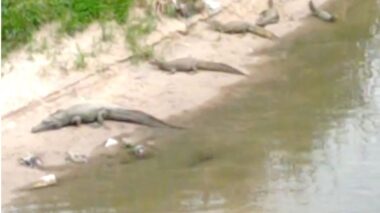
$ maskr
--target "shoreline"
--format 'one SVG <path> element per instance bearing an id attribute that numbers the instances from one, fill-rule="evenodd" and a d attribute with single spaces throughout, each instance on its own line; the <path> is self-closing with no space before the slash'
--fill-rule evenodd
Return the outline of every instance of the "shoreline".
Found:
<path id="1" fill-rule="evenodd" d="M 195 110 L 219 95 L 224 88 L 240 82 L 244 77 L 213 72 L 200 72 L 195 75 L 180 73 L 172 75 L 158 71 L 146 63 L 139 65 L 132 65 L 128 63 L 121 63 L 111 67 L 109 71 L 97 74 L 92 78 L 78 83 L 57 97 L 50 100 L 39 100 L 32 106 L 21 113 L 12 114 L 3 118 L 2 171 L 3 198 L 2 205 L 9 203 L 12 199 L 18 196 L 13 190 L 35 180 L 46 173 L 17 165 L 17 158 L 23 156 L 25 152 L 41 153 L 44 161 L 50 165 L 64 165 L 64 153 L 69 150 L 89 155 L 108 138 L 123 133 L 132 135 L 137 126 L 112 122 L 107 123 L 107 128 L 94 129 L 85 125 L 79 128 L 68 128 L 34 135 L 29 133 L 30 127 L 37 123 L 49 113 L 59 108 L 63 108 L 79 102 L 94 100 L 98 102 L 111 103 L 134 109 L 142 110 L 161 119 L 167 118 L 171 116 L 179 116 L 189 110 Z M 246 65 L 257 64 L 265 60 L 259 56 L 251 56 L 252 48 L 256 51 L 275 45 L 276 43 L 250 35 L 227 35 L 209 31 L 205 23 L 199 22 L 187 35 L 160 42 L 156 47 L 156 52 L 168 59 L 190 56 L 215 61 L 222 61 L 248 73 Z M 307 2 L 300 0 L 293 0 L 285 3 L 281 6 L 283 10 L 279 9 L 281 18 L 278 24 L 268 26 L 267 28 L 281 37 L 298 29 L 302 24 L 303 20 L 309 13 Z M 266 7 L 266 2 L 250 1 L 250 6 L 247 2 L 233 3 L 229 9 L 218 14 L 214 19 L 225 21 L 243 19 L 247 21 L 255 20 L 259 12 Z M 249 70 L 249 75 L 261 75 L 259 70 Z M 328 0 L 315 1 L 316 5 L 320 5 Z M 87 68 L 90 69 L 98 65 L 94 65 Z M 98 57 L 102 57 L 101 53 Z"/>

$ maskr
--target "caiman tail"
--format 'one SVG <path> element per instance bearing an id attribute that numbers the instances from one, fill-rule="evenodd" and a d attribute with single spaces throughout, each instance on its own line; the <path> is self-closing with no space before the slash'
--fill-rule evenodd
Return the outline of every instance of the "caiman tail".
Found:
<path id="1" fill-rule="evenodd" d="M 223 63 L 210 62 L 206 61 L 200 61 L 197 61 L 197 69 L 205 70 L 216 71 L 233 74 L 242 75 L 246 75 L 246 74 L 235 68 Z"/>
<path id="2" fill-rule="evenodd" d="M 253 25 L 249 27 L 249 32 L 250 32 L 261 37 L 267 38 L 273 40 L 278 39 L 278 36 L 273 33 L 270 31 L 265 29 L 265 28 L 259 26 Z"/>
<path id="3" fill-rule="evenodd" d="M 336 21 L 336 17 L 332 14 L 329 13 L 329 12 L 322 10 L 316 8 L 312 0 L 310 0 L 308 5 L 313 15 L 324 21 L 329 22 L 334 22 Z"/>
<path id="4" fill-rule="evenodd" d="M 317 14 L 318 12 L 318 11 L 315 6 L 312 0 L 310 0 L 308 4 L 310 9 L 311 10 L 313 14 Z"/>
<path id="5" fill-rule="evenodd" d="M 129 122 L 147 126 L 151 127 L 164 128 L 184 129 L 183 127 L 175 126 L 164 122 L 152 116 L 141 111 L 135 110 L 130 110 L 119 108 L 113 108 L 108 111 L 107 119 L 112 120 L 125 122 Z"/>

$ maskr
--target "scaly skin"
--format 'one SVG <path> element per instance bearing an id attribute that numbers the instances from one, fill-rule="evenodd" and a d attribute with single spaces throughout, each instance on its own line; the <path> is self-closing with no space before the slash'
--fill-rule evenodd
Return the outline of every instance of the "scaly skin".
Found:
<path id="1" fill-rule="evenodd" d="M 244 73 L 226 64 L 196 59 L 191 57 L 184 57 L 186 58 L 181 58 L 170 61 L 160 61 L 156 60 L 149 62 L 152 64 L 156 66 L 160 69 L 166 71 L 173 72 L 171 73 L 180 72 L 194 72 L 200 70 L 204 70 L 215 71 L 233 74 L 241 75 L 245 75 Z"/>
<path id="2" fill-rule="evenodd" d="M 249 32 L 261 37 L 266 38 L 272 40 L 278 39 L 278 36 L 271 32 L 272 31 L 267 30 L 264 28 L 259 26 L 253 25 L 251 25 L 249 29 Z"/>
<path id="3" fill-rule="evenodd" d="M 269 0 L 268 3 L 269 8 L 263 11 L 259 14 L 259 18 L 257 19 L 256 24 L 257 26 L 264 27 L 268 25 L 278 23 L 279 21 L 279 16 L 278 12 L 275 8 L 273 4 L 273 0 Z"/>
<path id="4" fill-rule="evenodd" d="M 326 11 L 316 8 L 312 0 L 310 0 L 309 3 L 309 7 L 312 12 L 312 14 L 321 20 L 325 21 L 326 22 L 334 22 L 336 21 L 336 17 L 332 14 Z"/>
<path id="5" fill-rule="evenodd" d="M 211 28 L 217 31 L 230 34 L 245 33 L 251 33 L 264 38 L 270 39 L 274 39 L 278 38 L 275 34 L 267 30 L 262 27 L 251 24 L 247 22 L 241 21 L 234 21 L 223 24 L 217 21 L 211 21 L 210 24 Z"/>
<path id="6" fill-rule="evenodd" d="M 248 33 L 249 31 L 250 24 L 246 22 L 238 21 L 233 21 L 223 24 L 217 21 L 210 21 L 209 23 L 211 27 L 213 30 L 225 33 L 232 34 Z"/>
<path id="7" fill-rule="evenodd" d="M 97 122 L 101 124 L 106 120 L 111 120 L 123 122 L 129 122 L 152 127 L 171 128 L 176 128 L 181 129 L 181 127 L 177 127 L 166 123 L 156 118 L 141 111 L 135 110 L 130 110 L 121 108 L 113 107 L 107 107 L 99 105 L 91 104 L 79 104 L 70 107 L 64 110 L 59 110 L 54 113 L 50 115 L 39 124 L 32 128 L 31 132 L 34 133 L 62 128 L 66 126 L 74 125 L 78 126 L 83 123 L 90 123 Z"/>

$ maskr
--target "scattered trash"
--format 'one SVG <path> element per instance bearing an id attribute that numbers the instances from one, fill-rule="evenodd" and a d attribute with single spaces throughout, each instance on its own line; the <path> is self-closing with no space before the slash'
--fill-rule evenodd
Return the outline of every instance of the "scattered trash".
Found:
<path id="1" fill-rule="evenodd" d="M 132 152 L 135 156 L 139 158 L 143 158 L 146 157 L 146 150 L 145 146 L 140 144 L 141 145 L 137 145 L 133 147 L 132 148 Z"/>
<path id="2" fill-rule="evenodd" d="M 139 145 L 134 145 L 131 149 L 130 153 L 137 158 L 142 159 L 152 157 L 154 155 L 154 151 L 152 146 L 148 145 L 138 144 Z"/>
<path id="3" fill-rule="evenodd" d="M 69 151 L 69 152 L 65 153 L 67 154 L 65 160 L 70 162 L 77 163 L 87 163 L 88 161 L 88 157 L 86 155 L 75 153 Z"/>
<path id="4" fill-rule="evenodd" d="M 57 179 L 55 175 L 53 174 L 49 174 L 44 176 L 43 176 L 37 181 L 31 184 L 30 189 L 37 189 L 46 187 L 57 184 Z"/>
<path id="5" fill-rule="evenodd" d="M 221 9 L 221 4 L 219 0 L 203 0 L 204 3 L 207 7 L 211 13 L 216 13 L 220 11 Z"/>
<path id="6" fill-rule="evenodd" d="M 108 139 L 107 140 L 105 144 L 106 149 L 107 148 L 111 146 L 117 145 L 119 143 L 116 139 L 110 138 Z"/>
<path id="7" fill-rule="evenodd" d="M 29 153 L 24 157 L 22 157 L 18 159 L 19 164 L 32 168 L 41 168 L 43 164 L 42 160 L 37 156 L 31 153 Z"/>

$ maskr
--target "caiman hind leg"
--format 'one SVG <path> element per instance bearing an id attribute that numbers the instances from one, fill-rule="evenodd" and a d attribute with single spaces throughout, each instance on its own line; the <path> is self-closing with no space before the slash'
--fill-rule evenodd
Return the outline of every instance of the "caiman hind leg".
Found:
<path id="1" fill-rule="evenodd" d="M 83 123 L 82 120 L 81 116 L 75 116 L 71 119 L 71 123 L 78 127 Z M 100 127 L 101 125 L 95 123 L 91 123 L 93 124 L 90 124 L 90 126 L 95 127 Z M 97 119 L 98 121 L 98 118 Z"/>
<path id="2" fill-rule="evenodd" d="M 104 121 L 108 114 L 108 111 L 105 109 L 103 109 L 101 110 L 97 113 L 96 121 L 97 122 L 92 124 L 92 127 L 97 128 L 104 126 L 107 130 L 108 129 L 110 128 L 108 127 L 104 124 Z"/>

